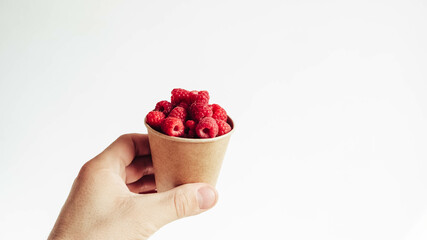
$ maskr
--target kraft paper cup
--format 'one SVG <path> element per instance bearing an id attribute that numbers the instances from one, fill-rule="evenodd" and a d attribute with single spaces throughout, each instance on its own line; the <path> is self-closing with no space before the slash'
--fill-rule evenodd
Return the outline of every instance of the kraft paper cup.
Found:
<path id="1" fill-rule="evenodd" d="M 201 139 L 174 137 L 168 136 L 153 129 L 144 121 L 147 128 L 156 184 L 158 192 L 163 192 L 183 184 L 188 183 L 202 182 L 211 184 L 212 186 L 216 185 L 217 180 L 230 137 L 234 130 L 233 120 L 229 117 L 227 121 L 233 129 L 229 133 L 215 138 Z"/>

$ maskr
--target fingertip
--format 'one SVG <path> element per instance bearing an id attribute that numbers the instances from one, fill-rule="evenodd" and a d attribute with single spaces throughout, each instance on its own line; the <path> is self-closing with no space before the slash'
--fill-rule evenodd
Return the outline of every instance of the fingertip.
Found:
<path id="1" fill-rule="evenodd" d="M 218 194 L 216 190 L 216 189 L 209 185 L 204 185 L 197 190 L 197 199 L 199 206 L 200 209 L 204 210 L 212 208 L 216 203 L 218 199 Z"/>

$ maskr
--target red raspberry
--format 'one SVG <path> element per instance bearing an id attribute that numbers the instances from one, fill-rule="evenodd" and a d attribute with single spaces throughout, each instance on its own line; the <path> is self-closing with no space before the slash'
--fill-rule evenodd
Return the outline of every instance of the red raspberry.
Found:
<path id="1" fill-rule="evenodd" d="M 171 100 L 172 105 L 176 106 L 180 104 L 180 102 L 184 102 L 189 103 L 189 93 L 191 93 L 187 90 L 179 88 L 176 88 L 172 90 L 171 95 L 172 93 Z"/>
<path id="2" fill-rule="evenodd" d="M 197 136 L 195 131 L 196 125 L 195 121 L 191 120 L 187 120 L 185 123 L 185 128 L 186 136 L 189 138 L 195 138 Z"/>
<path id="3" fill-rule="evenodd" d="M 176 107 L 172 110 L 168 116 L 169 117 L 173 117 L 181 119 L 182 122 L 186 122 L 185 121 L 187 117 L 187 113 L 186 109 L 185 109 L 182 107 L 176 106 L 178 107 Z"/>
<path id="4" fill-rule="evenodd" d="M 212 106 L 213 115 L 212 116 L 214 119 L 219 120 L 226 121 L 228 117 L 226 111 L 220 105 L 216 104 L 212 104 L 211 106 Z"/>
<path id="5" fill-rule="evenodd" d="M 195 102 L 198 95 L 198 91 L 194 90 L 192 91 L 190 91 L 189 96 L 190 102 L 191 104 Z"/>
<path id="6" fill-rule="evenodd" d="M 202 118 L 207 117 L 212 117 L 212 115 L 213 113 L 211 108 L 206 104 L 196 102 L 191 105 L 189 110 L 192 120 L 199 122 Z"/>
<path id="7" fill-rule="evenodd" d="M 165 100 L 163 101 L 161 101 L 157 103 L 154 110 L 157 111 L 163 112 L 166 116 L 169 114 L 172 109 L 172 104 L 169 102 Z"/>
<path id="8" fill-rule="evenodd" d="M 184 127 L 183 122 L 178 118 L 172 117 L 169 117 L 165 118 L 161 126 L 162 132 L 170 136 L 173 136 L 178 137 L 183 136 L 184 132 Z"/>
<path id="9" fill-rule="evenodd" d="M 189 100 L 191 104 L 195 102 L 207 104 L 209 103 L 209 99 L 210 99 L 208 91 L 191 91 L 189 94 Z"/>
<path id="10" fill-rule="evenodd" d="M 193 120 L 188 120 L 185 122 L 185 126 L 191 129 L 195 129 L 196 125 L 195 121 Z"/>
<path id="11" fill-rule="evenodd" d="M 196 134 L 201 138 L 213 138 L 217 136 L 218 132 L 218 126 L 216 120 L 211 117 L 206 117 L 202 119 L 201 120 L 197 125 L 196 128 Z"/>
<path id="12" fill-rule="evenodd" d="M 178 106 L 181 107 L 182 107 L 187 110 L 188 110 L 189 106 L 189 104 L 188 103 L 183 101 L 184 102 L 180 102 Z"/>
<path id="13" fill-rule="evenodd" d="M 199 91 L 198 94 L 196 101 L 198 102 L 202 102 L 207 104 L 209 103 L 210 95 L 209 97 L 209 92 L 207 91 Z"/>
<path id="14" fill-rule="evenodd" d="M 216 120 L 218 127 L 218 136 L 221 136 L 231 131 L 232 129 L 230 125 L 226 122 L 221 120 L 216 119 Z"/>
<path id="15" fill-rule="evenodd" d="M 165 118 L 165 114 L 163 112 L 155 111 L 151 111 L 147 114 L 146 119 L 146 121 L 148 125 L 150 125 L 153 129 L 160 130 L 161 126 L 162 123 Z"/>

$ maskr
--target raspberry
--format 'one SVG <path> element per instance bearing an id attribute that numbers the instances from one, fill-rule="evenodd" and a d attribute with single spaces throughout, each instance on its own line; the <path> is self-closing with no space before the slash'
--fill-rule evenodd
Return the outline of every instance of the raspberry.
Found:
<path id="1" fill-rule="evenodd" d="M 157 103 L 154 110 L 157 111 L 163 112 L 166 116 L 169 114 L 172 109 L 172 104 L 170 102 L 163 100 L 165 101 L 161 101 Z"/>
<path id="2" fill-rule="evenodd" d="M 185 132 L 187 137 L 189 138 L 193 138 L 197 136 L 195 131 L 196 125 L 195 121 L 191 120 L 187 120 L 185 123 Z"/>
<path id="3" fill-rule="evenodd" d="M 194 90 L 192 91 L 190 91 L 189 95 L 190 103 L 194 103 L 195 102 L 198 95 L 198 91 Z"/>
<path id="4" fill-rule="evenodd" d="M 205 103 L 207 104 L 209 103 L 210 95 L 209 97 L 209 92 L 207 91 L 199 91 L 198 94 L 196 101 L 199 102 Z"/>
<path id="5" fill-rule="evenodd" d="M 201 138 L 213 138 L 217 136 L 218 132 L 218 126 L 216 120 L 211 117 L 206 117 L 202 119 L 201 120 L 197 125 L 196 128 L 196 134 Z"/>
<path id="6" fill-rule="evenodd" d="M 181 107 L 182 107 L 186 110 L 188 110 L 189 106 L 189 104 L 188 103 L 183 101 L 184 102 L 180 102 L 178 106 Z"/>
<path id="7" fill-rule="evenodd" d="M 191 105 L 189 110 L 192 120 L 199 122 L 202 118 L 207 117 L 212 117 L 212 115 L 213 113 L 211 108 L 206 104 L 196 102 Z"/>
<path id="8" fill-rule="evenodd" d="M 184 127 L 183 122 L 178 118 L 172 117 L 169 117 L 165 118 L 161 126 L 162 132 L 170 136 L 173 136 L 178 137 L 183 136 L 184 132 Z"/>
<path id="9" fill-rule="evenodd" d="M 200 91 L 195 90 L 191 91 L 180 88 L 176 88 L 171 91 L 171 96 L 170 101 L 163 100 L 157 103 L 154 110 L 148 113 L 146 117 L 147 124 L 158 131 L 170 136 L 193 138 L 211 138 L 226 134 L 232 130 L 232 127 L 227 123 L 228 117 L 227 112 L 220 105 L 216 104 L 209 105 L 210 96 L 208 91 L 204 90 Z"/>
<path id="10" fill-rule="evenodd" d="M 187 112 L 185 108 L 181 107 L 178 106 L 174 108 L 170 113 L 168 117 L 173 117 L 181 119 L 182 122 L 186 122 L 185 121 L 187 117 Z"/>
<path id="11" fill-rule="evenodd" d="M 176 88 L 172 90 L 171 95 L 172 93 L 171 100 L 172 105 L 176 106 L 180 104 L 180 102 L 184 102 L 189 103 L 189 93 L 191 93 L 187 90 L 179 88 Z"/>
<path id="12" fill-rule="evenodd" d="M 191 104 L 195 102 L 207 104 L 209 103 L 209 99 L 210 99 L 208 91 L 191 91 L 189 94 L 189 100 Z"/>
<path id="13" fill-rule="evenodd" d="M 212 116 L 214 119 L 219 120 L 226 121 L 228 117 L 226 111 L 220 105 L 216 104 L 212 104 L 211 106 L 212 106 L 213 115 Z"/>
<path id="14" fill-rule="evenodd" d="M 160 130 L 162 122 L 165 118 L 165 114 L 163 112 L 157 111 L 150 111 L 147 115 L 146 117 L 146 121 L 148 125 L 150 125 L 153 129 Z"/>
<path id="15" fill-rule="evenodd" d="M 231 131 L 232 128 L 231 127 L 227 122 L 220 120 L 216 119 L 216 120 L 218 127 L 218 136 L 221 136 Z"/>

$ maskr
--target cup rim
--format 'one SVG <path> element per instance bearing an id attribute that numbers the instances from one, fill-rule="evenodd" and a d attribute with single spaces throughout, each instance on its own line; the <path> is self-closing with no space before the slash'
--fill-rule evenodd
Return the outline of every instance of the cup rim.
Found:
<path id="1" fill-rule="evenodd" d="M 221 136 L 216 137 L 212 138 L 187 138 L 179 137 L 169 136 L 154 129 L 146 123 L 146 116 L 144 119 L 144 123 L 148 130 L 148 132 L 150 132 L 154 134 L 159 137 L 172 141 L 180 142 L 195 143 L 202 143 L 213 142 L 218 141 L 222 139 L 227 138 L 234 132 L 234 122 L 229 116 L 227 119 L 227 123 L 229 123 L 232 128 L 231 131 Z"/>

